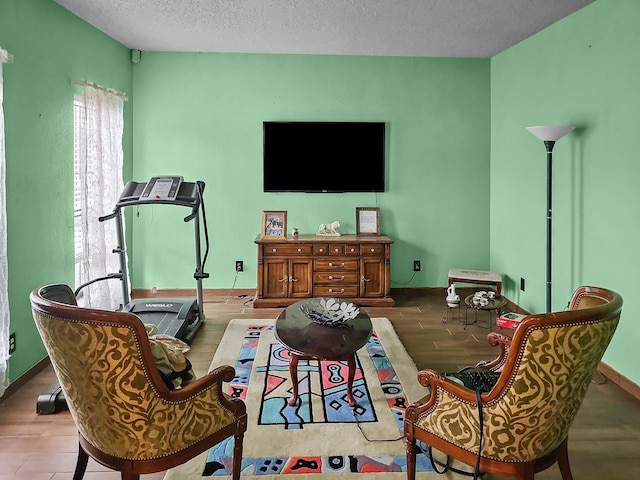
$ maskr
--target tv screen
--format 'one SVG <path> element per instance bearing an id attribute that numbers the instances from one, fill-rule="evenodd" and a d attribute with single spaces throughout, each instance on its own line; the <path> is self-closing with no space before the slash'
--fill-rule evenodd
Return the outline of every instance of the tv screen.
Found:
<path id="1" fill-rule="evenodd" d="M 263 180 L 264 192 L 383 192 L 385 185 L 385 122 L 276 122 L 263 122 Z"/>

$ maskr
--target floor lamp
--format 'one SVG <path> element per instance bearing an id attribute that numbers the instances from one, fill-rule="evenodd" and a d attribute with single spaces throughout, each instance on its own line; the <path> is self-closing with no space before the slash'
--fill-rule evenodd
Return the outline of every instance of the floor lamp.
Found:
<path id="1" fill-rule="evenodd" d="M 551 302 L 552 292 L 551 283 L 552 271 L 551 267 L 552 261 L 552 152 L 555 142 L 573 130 L 575 126 L 537 126 L 527 127 L 527 130 L 543 141 L 546 148 L 547 158 L 547 240 L 546 279 L 546 309 L 547 313 L 551 312 Z"/>

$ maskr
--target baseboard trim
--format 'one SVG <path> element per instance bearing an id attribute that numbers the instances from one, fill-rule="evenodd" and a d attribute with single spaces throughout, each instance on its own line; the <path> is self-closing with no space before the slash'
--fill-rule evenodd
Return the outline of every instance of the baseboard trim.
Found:
<path id="1" fill-rule="evenodd" d="M 32 379 L 43 370 L 51 364 L 50 360 L 48 356 L 41 360 L 9 384 L 4 393 L 0 398 L 0 403 L 6 400 L 23 386 L 30 380 Z"/>
<path id="2" fill-rule="evenodd" d="M 602 361 L 599 365 L 598 370 L 605 378 L 617 385 L 624 391 L 628 393 L 640 401 L 640 386 L 635 383 L 623 375 L 619 373 L 607 364 Z"/>
<path id="3" fill-rule="evenodd" d="M 153 298 L 196 297 L 196 293 L 195 289 L 168 289 L 158 290 L 154 293 L 148 289 L 133 289 L 131 293 L 131 298 Z M 221 297 L 238 298 L 247 299 L 247 297 L 254 297 L 256 293 L 255 289 L 207 289 L 203 290 L 204 303 L 217 300 Z"/>

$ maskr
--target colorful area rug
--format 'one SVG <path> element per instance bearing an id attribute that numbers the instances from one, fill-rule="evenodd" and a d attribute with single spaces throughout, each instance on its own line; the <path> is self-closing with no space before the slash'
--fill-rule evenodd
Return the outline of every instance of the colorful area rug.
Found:
<path id="1" fill-rule="evenodd" d="M 352 392 L 358 404 L 352 408 L 346 401 L 346 363 L 325 361 L 301 360 L 298 367 L 299 397 L 295 406 L 286 404 L 292 392 L 288 367 L 289 354 L 274 337 L 272 320 L 238 319 L 230 321 L 212 362 L 212 367 L 226 364 L 235 366 L 236 376 L 227 389 L 228 394 L 246 401 L 249 421 L 244 443 L 242 477 L 265 479 L 301 480 L 306 478 L 340 480 L 344 479 L 365 480 L 397 479 L 406 478 L 406 460 L 402 434 L 404 411 L 407 404 L 424 396 L 427 392 L 416 381 L 416 367 L 399 340 L 388 318 L 372 318 L 374 332 L 367 345 L 357 352 L 357 370 Z M 169 471 L 164 480 L 201 480 L 205 477 L 229 476 L 231 471 L 233 439 L 229 439 L 182 466 Z M 447 478 L 434 473 L 425 455 L 418 455 L 418 479 Z"/>

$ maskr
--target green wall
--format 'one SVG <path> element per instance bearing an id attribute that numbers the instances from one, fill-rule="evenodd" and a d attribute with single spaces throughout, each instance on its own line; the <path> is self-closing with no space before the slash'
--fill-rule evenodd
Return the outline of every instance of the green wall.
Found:
<path id="1" fill-rule="evenodd" d="M 256 237 L 260 232 L 262 210 L 287 210 L 289 227 L 297 226 L 301 233 L 316 233 L 319 224 L 340 220 L 342 233 L 355 233 L 355 211 L 358 206 L 380 206 L 382 232 L 396 241 L 392 248 L 391 287 L 445 286 L 449 267 L 489 268 L 489 147 L 490 135 L 489 60 L 346 56 L 174 53 L 142 53 L 141 61 L 134 66 L 135 113 L 133 178 L 142 181 L 159 174 L 180 174 L 186 179 L 206 181 L 205 200 L 211 237 L 211 251 L 207 270 L 212 276 L 204 282 L 204 288 L 229 288 L 234 284 L 235 260 L 244 260 L 246 270 L 237 277 L 237 288 L 256 288 Z M 262 122 L 268 120 L 387 121 L 387 191 L 379 194 L 268 194 L 262 193 Z M 137 208 L 132 227 L 133 242 L 132 283 L 137 288 L 194 288 L 193 239 L 192 226 L 181 221 L 186 212 L 164 206 Z M 340 166 L 329 159 L 322 165 L 308 165 L 302 158 L 299 175 L 340 175 Z M 422 260 L 423 270 L 412 279 L 414 258 Z"/>
<path id="2" fill-rule="evenodd" d="M 68 12 L 51 0 L 0 0 L 0 45 L 14 56 L 14 64 L 3 64 L 6 161 L 10 331 L 16 334 L 16 351 L 9 360 L 9 379 L 14 380 L 46 355 L 32 319 L 28 296 L 30 291 L 44 284 L 61 282 L 74 284 L 73 218 L 73 95 L 79 91 L 70 85 L 71 80 L 87 80 L 114 88 L 132 95 L 132 72 L 129 50 Z M 125 158 L 130 161 L 132 104 L 130 100 L 125 106 L 125 131 L 124 146 Z M 131 171 L 128 165 L 126 175 L 130 176 Z"/>
<path id="3" fill-rule="evenodd" d="M 640 314 L 635 288 L 640 261 L 640 251 L 637 246 L 640 227 L 636 210 L 640 202 L 638 153 L 640 149 L 640 91 L 637 84 L 640 74 L 640 3 L 636 0 L 600 0 L 491 59 L 491 105 L 492 113 L 491 158 L 491 268 L 503 272 L 507 278 L 505 294 L 530 311 L 545 311 L 546 207 L 546 156 L 543 143 L 524 129 L 528 126 L 571 124 L 577 129 L 556 143 L 553 154 L 553 310 L 561 310 L 565 307 L 574 289 L 581 285 L 603 286 L 617 291 L 624 297 L 623 319 L 603 361 L 636 383 L 640 383 L 639 360 L 640 329 L 635 321 Z M 518 290 L 520 277 L 526 278 L 526 291 Z"/>
<path id="4" fill-rule="evenodd" d="M 51 282 L 73 282 L 72 162 L 73 148 L 71 80 L 84 79 L 125 91 L 130 99 L 125 105 L 125 178 L 143 181 L 156 174 L 181 174 L 188 180 L 203 179 L 212 245 L 204 288 L 229 288 L 235 283 L 234 260 L 244 260 L 246 271 L 237 276 L 236 288 L 256 288 L 255 244 L 262 209 L 287 209 L 290 225 L 312 234 L 320 223 L 341 220 L 343 233 L 354 233 L 356 206 L 380 206 L 382 232 L 396 240 L 392 250 L 392 287 L 444 286 L 448 269 L 455 266 L 503 271 L 507 296 L 531 311 L 544 310 L 545 206 L 545 155 L 542 143 L 524 129 L 536 124 L 574 124 L 579 128 L 558 143 L 554 151 L 554 309 L 562 309 L 577 285 L 602 285 L 619 291 L 625 299 L 623 320 L 604 361 L 636 383 L 640 331 L 631 321 L 639 311 L 632 289 L 639 254 L 635 244 L 640 228 L 634 214 L 640 195 L 634 183 L 640 140 L 640 95 L 636 86 L 640 71 L 640 4 L 634 0 L 598 1 L 491 59 L 214 54 L 143 52 L 141 62 L 132 66 L 127 49 L 49 0 L 0 0 L 0 45 L 16 56 L 14 63 L 4 66 L 9 274 L 11 331 L 16 333 L 18 349 L 10 361 L 10 379 L 14 379 L 45 356 L 30 314 L 27 294 L 35 287 Z M 261 187 L 261 125 L 264 120 L 355 120 L 388 122 L 387 191 L 379 194 L 263 194 Z M 191 225 L 182 223 L 185 211 L 160 206 L 135 209 L 128 230 L 134 288 L 193 288 L 193 242 Z M 301 174 L 335 174 L 340 168 L 328 161 L 326 165 L 301 165 Z M 412 277 L 412 259 L 423 261 L 423 271 Z M 520 277 L 527 279 L 526 292 L 517 288 Z"/>

